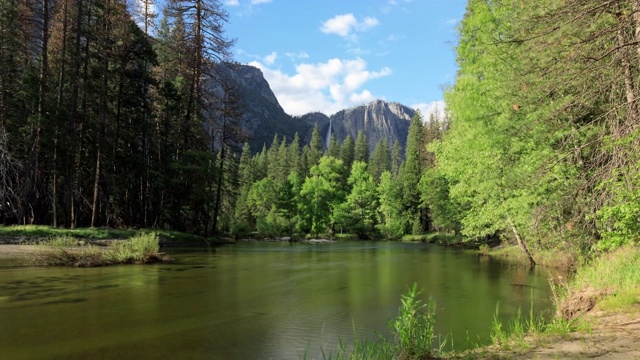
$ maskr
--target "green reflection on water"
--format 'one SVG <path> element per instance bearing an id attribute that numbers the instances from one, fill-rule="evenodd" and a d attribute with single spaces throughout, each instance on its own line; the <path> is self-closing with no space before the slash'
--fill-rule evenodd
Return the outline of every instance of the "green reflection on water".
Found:
<path id="1" fill-rule="evenodd" d="M 526 315 L 532 301 L 536 310 L 544 310 L 550 307 L 546 273 L 539 270 L 532 271 L 474 254 L 420 244 L 380 243 L 289 244 L 271 243 L 245 243 L 204 252 L 170 250 L 177 262 L 147 266 L 122 266 L 88 269 L 62 268 L 13 268 L 0 261 L 0 348 L 7 359 L 165 358 L 214 359 L 299 359 L 306 350 L 310 358 L 321 358 L 320 347 L 335 349 L 338 339 L 349 342 L 354 338 L 375 337 L 376 332 L 386 333 L 387 321 L 396 315 L 400 297 L 412 283 L 417 282 L 425 299 L 432 295 L 438 306 L 438 331 L 443 334 L 453 334 L 454 346 L 464 347 L 467 329 L 473 340 L 486 341 L 496 304 L 500 302 L 501 316 L 506 319 L 515 314 L 520 306 Z"/>

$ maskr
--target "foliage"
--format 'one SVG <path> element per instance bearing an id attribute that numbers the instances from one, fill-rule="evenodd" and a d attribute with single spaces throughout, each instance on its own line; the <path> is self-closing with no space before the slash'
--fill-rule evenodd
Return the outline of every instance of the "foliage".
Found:
<path id="1" fill-rule="evenodd" d="M 419 358 L 432 355 L 433 344 L 436 337 L 435 332 L 436 313 L 435 312 L 435 303 L 432 299 L 426 304 L 421 301 L 418 297 L 422 291 L 417 291 L 417 284 L 414 283 L 406 295 L 402 296 L 398 315 L 393 322 L 393 327 L 397 341 L 401 350 L 401 357 L 412 358 Z"/>
<path id="2" fill-rule="evenodd" d="M 346 200 L 336 210 L 333 217 L 337 226 L 344 228 L 349 232 L 358 234 L 360 238 L 365 238 L 374 233 L 376 222 L 376 212 L 378 208 L 377 198 L 378 198 L 376 186 L 372 177 L 367 170 L 367 164 L 357 160 L 353 165 L 348 181 L 351 188 L 351 193 L 347 195 Z"/>
<path id="3" fill-rule="evenodd" d="M 107 252 L 110 255 L 106 256 L 114 263 L 143 263 L 157 256 L 159 249 L 159 241 L 157 233 L 142 233 L 124 241 L 113 242 L 111 251 Z"/>
<path id="4" fill-rule="evenodd" d="M 611 253 L 603 255 L 592 260 L 579 268 L 574 278 L 570 283 L 563 300 L 575 293 L 585 289 L 591 289 L 596 293 L 606 294 L 603 302 L 604 306 L 609 306 L 613 308 L 623 308 L 636 305 L 640 296 L 640 249 L 636 246 L 627 245 L 622 247 Z"/>
<path id="5" fill-rule="evenodd" d="M 310 171 L 310 177 L 307 177 L 300 191 L 300 196 L 302 200 L 299 205 L 300 206 L 301 216 L 305 229 L 316 235 L 333 229 L 333 221 L 332 216 L 337 208 L 343 200 L 344 196 L 344 192 L 341 188 L 340 183 L 340 176 L 343 171 L 343 164 L 341 160 L 326 156 L 320 158 L 318 165 L 314 165 Z"/>
<path id="6" fill-rule="evenodd" d="M 384 171 L 381 175 L 377 191 L 379 195 L 378 222 L 377 229 L 388 238 L 398 238 L 404 235 L 407 225 L 407 219 L 403 212 L 401 200 L 401 188 L 399 184 L 389 171 Z"/>
<path id="7" fill-rule="evenodd" d="M 159 241 L 157 233 L 141 233 L 127 240 L 115 240 L 109 247 L 102 247 L 89 245 L 76 248 L 69 248 L 68 245 L 61 245 L 60 248 L 35 253 L 30 261 L 38 265 L 57 266 L 91 267 L 118 264 L 129 264 L 133 263 L 140 264 L 168 260 L 159 253 Z"/>

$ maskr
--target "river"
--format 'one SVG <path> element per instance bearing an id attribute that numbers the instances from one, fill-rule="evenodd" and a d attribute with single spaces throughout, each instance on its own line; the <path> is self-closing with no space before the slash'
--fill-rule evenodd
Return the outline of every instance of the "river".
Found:
<path id="1" fill-rule="evenodd" d="M 497 304 L 504 322 L 520 310 L 527 315 L 532 303 L 536 314 L 550 309 L 550 291 L 545 270 L 532 270 L 477 254 L 425 244 L 407 244 L 392 242 L 345 242 L 326 244 L 242 243 L 208 251 L 167 249 L 175 261 L 167 264 L 114 266 L 101 268 L 67 268 L 17 267 L 8 259 L 0 259 L 0 358 L 8 359 L 287 359 L 319 359 L 337 347 L 338 341 L 349 343 L 356 339 L 375 339 L 377 333 L 387 334 L 387 322 L 397 314 L 400 298 L 414 282 L 424 290 L 421 296 L 425 301 L 431 296 L 437 302 L 437 330 L 452 339 L 455 349 L 464 348 L 469 342 L 486 343 Z"/>

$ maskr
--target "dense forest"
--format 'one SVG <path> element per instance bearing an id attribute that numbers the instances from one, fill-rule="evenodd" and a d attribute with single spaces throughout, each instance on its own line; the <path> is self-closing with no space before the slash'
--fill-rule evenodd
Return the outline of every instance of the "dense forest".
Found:
<path id="1" fill-rule="evenodd" d="M 470 0 L 459 30 L 458 59 L 459 70 L 455 85 L 444 94 L 452 124 L 443 141 L 432 146 L 438 160 L 434 176 L 448 182 L 451 205 L 467 236 L 481 236 L 499 233 L 508 234 L 524 246 L 571 248 L 576 251 L 613 248 L 637 240 L 640 233 L 640 154 L 638 89 L 640 85 L 640 0 L 543 0 L 534 2 L 518 0 Z"/>
<path id="2" fill-rule="evenodd" d="M 224 186 L 222 172 L 235 144 L 243 140 L 236 121 L 238 109 L 233 89 L 224 92 L 225 84 L 217 79 L 215 68 L 228 63 L 232 41 L 225 38 L 223 27 L 228 15 L 217 1 L 167 1 L 158 22 L 154 1 L 131 2 L 116 0 L 7 0 L 0 3 L 0 214 L 3 223 L 31 223 L 70 227 L 89 226 L 124 226 L 170 228 L 206 233 L 215 225 L 213 214 L 221 207 Z"/>
<path id="3" fill-rule="evenodd" d="M 400 145 L 381 141 L 370 156 L 365 135 L 338 144 L 334 139 L 326 152 L 316 127 L 311 143 L 303 146 L 297 136 L 293 139 L 276 138 L 258 154 L 241 145 L 247 140 L 238 122 L 243 106 L 237 90 L 220 75 L 220 67 L 234 65 L 229 53 L 234 42 L 225 38 L 223 26 L 229 17 L 217 0 L 168 0 L 159 19 L 154 2 L 42 0 L 22 1 L 3 1 L 0 10 L 0 63 L 1 150 L 0 215 L 4 224 L 33 223 L 74 228 L 83 226 L 150 227 L 180 230 L 207 235 L 223 232 L 257 232 L 271 236 L 298 233 L 352 232 L 364 238 L 382 234 L 397 236 L 409 231 L 421 232 L 431 226 L 417 189 L 422 169 L 434 160 L 425 148 L 426 140 L 438 137 L 441 123 L 436 119 L 425 128 L 419 115 L 414 119 L 412 143 L 407 146 L 406 166 Z"/>
<path id="4" fill-rule="evenodd" d="M 217 0 L 168 0 L 159 17 L 152 0 L 141 1 L 137 7 L 120 0 L 6 0 L 0 6 L 0 215 L 2 223 L 33 223 L 60 226 L 124 226 L 166 228 L 203 234 L 256 232 L 266 236 L 349 233 L 363 238 L 390 237 L 439 231 L 464 235 L 466 239 L 510 239 L 527 251 L 531 248 L 608 249 L 637 240 L 640 230 L 639 90 L 640 84 L 640 0 L 470 0 L 459 28 L 458 71 L 455 83 L 445 91 L 447 110 L 444 117 L 416 115 L 412 121 L 404 154 L 399 144 L 381 140 L 370 155 L 365 135 L 339 143 L 333 138 L 326 150 L 317 127 L 309 144 L 276 136 L 269 147 L 250 149 L 237 119 L 243 110 L 238 92 L 215 71 L 222 66 L 234 66 L 229 54 L 234 41 L 225 38 L 224 25 L 229 17 Z"/>

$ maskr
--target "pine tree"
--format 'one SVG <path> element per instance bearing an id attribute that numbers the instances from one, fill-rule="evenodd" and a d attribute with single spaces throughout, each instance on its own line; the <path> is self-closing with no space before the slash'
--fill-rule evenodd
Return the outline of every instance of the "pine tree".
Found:
<path id="1" fill-rule="evenodd" d="M 367 138 L 363 131 L 359 129 L 357 136 L 355 144 L 354 153 L 354 161 L 360 161 L 368 164 L 369 158 L 369 146 Z"/>
<path id="2" fill-rule="evenodd" d="M 403 159 L 402 152 L 402 148 L 398 140 L 399 139 L 395 139 L 391 151 L 391 162 L 390 167 L 391 173 L 394 177 L 398 176 L 401 165 L 402 167 Z"/>
<path id="3" fill-rule="evenodd" d="M 376 183 L 379 181 L 381 174 L 385 171 L 390 171 L 391 157 L 389 146 L 389 140 L 386 138 L 381 138 L 377 143 L 372 154 L 369 164 L 368 168 L 369 172 L 373 178 Z"/>
<path id="4" fill-rule="evenodd" d="M 329 146 L 327 151 L 327 155 L 339 159 L 341 154 L 341 149 L 340 145 L 333 134 L 332 134 L 330 139 Z"/>
<path id="5" fill-rule="evenodd" d="M 314 127 L 309 145 L 307 147 L 308 151 L 307 152 L 307 165 L 309 168 L 317 165 L 323 153 L 323 148 L 322 141 L 317 123 L 316 123 Z"/>
<path id="6" fill-rule="evenodd" d="M 354 160 L 355 150 L 355 145 L 350 135 L 347 135 L 342 145 L 341 150 L 341 154 L 340 158 L 343 162 L 346 169 L 351 169 L 352 164 Z"/>
<path id="7" fill-rule="evenodd" d="M 420 203 L 419 198 L 418 186 L 422 173 L 420 154 L 420 144 L 422 144 L 423 125 L 421 113 L 418 110 L 411 121 L 408 133 L 406 147 L 404 169 L 402 179 L 403 196 L 402 201 L 406 210 L 411 217 L 414 224 L 413 229 L 413 233 L 420 233 L 424 228 L 422 225 L 424 220 L 420 215 L 419 207 Z"/>

